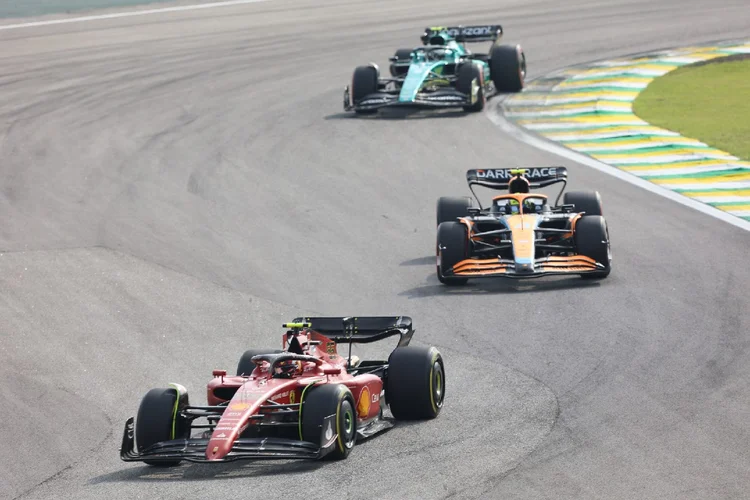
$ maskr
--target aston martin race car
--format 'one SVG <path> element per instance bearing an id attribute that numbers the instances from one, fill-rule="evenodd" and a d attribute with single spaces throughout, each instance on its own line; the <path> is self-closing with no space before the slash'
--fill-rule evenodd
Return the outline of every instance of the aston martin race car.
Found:
<path id="1" fill-rule="evenodd" d="M 368 438 L 393 426 L 395 420 L 434 419 L 441 411 L 445 394 L 445 375 L 443 359 L 437 348 L 409 346 L 414 331 L 411 318 L 403 317 L 304 317 L 283 325 L 282 349 L 255 349 L 246 351 L 240 358 L 235 374 L 229 376 L 226 370 L 215 370 L 207 386 L 207 405 L 190 405 L 187 389 L 178 384 L 150 390 L 142 399 L 137 415 L 126 420 L 120 452 L 123 461 L 140 461 L 157 466 L 175 465 L 183 461 L 216 463 L 247 459 L 345 459 L 359 439 Z M 398 344 L 387 360 L 363 361 L 352 354 L 352 344 L 372 342 L 398 336 Z M 342 355 L 338 350 L 342 343 L 348 344 L 348 352 Z M 392 416 L 383 414 L 387 407 Z"/>
<path id="2" fill-rule="evenodd" d="M 601 198 L 598 192 L 566 192 L 562 204 L 558 204 L 567 184 L 567 170 L 563 167 L 541 167 L 543 168 L 468 170 L 467 182 L 474 197 L 441 197 L 437 204 L 437 277 L 445 285 L 465 285 L 470 278 L 531 278 L 549 275 L 578 275 L 586 279 L 606 278 L 611 272 L 612 260 L 608 227 L 602 212 Z M 508 190 L 505 194 L 494 196 L 489 206 L 483 207 L 474 190 L 475 185 L 497 190 Z M 550 204 L 547 195 L 531 192 L 531 188 L 543 188 L 557 183 L 564 184 L 554 203 Z"/>
<path id="3" fill-rule="evenodd" d="M 424 45 L 413 49 L 399 49 L 390 60 L 390 78 L 381 78 L 378 65 L 373 63 L 355 68 L 351 83 L 344 91 L 344 109 L 361 113 L 374 113 L 380 108 L 392 106 L 435 108 L 461 107 L 467 111 L 482 111 L 487 98 L 497 93 L 519 92 L 523 89 L 526 72 L 526 60 L 520 45 L 498 45 L 497 41 L 502 37 L 503 31 L 501 25 L 484 25 L 480 26 L 428 27 L 421 38 Z M 473 53 L 464 46 L 468 42 L 488 42 L 493 42 L 488 53 Z"/>

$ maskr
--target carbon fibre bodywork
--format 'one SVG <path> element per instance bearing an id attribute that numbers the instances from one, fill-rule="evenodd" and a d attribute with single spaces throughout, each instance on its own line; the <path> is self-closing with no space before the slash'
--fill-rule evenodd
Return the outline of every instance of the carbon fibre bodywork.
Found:
<path id="1" fill-rule="evenodd" d="M 553 275 L 589 275 L 603 277 L 608 274 L 611 264 L 608 232 L 601 214 L 589 214 L 605 225 L 599 252 L 594 257 L 584 254 L 581 248 L 582 236 L 577 234 L 580 222 L 587 214 L 571 204 L 558 204 L 562 191 L 552 206 L 545 194 L 526 192 L 512 192 L 493 197 L 490 207 L 472 207 L 467 209 L 468 213 L 455 219 L 452 230 L 457 231 L 455 223 L 461 224 L 465 231 L 460 244 L 458 237 L 453 240 L 445 236 L 441 237 L 441 221 L 438 220 L 437 263 L 438 276 L 444 283 L 471 278 L 532 278 Z M 467 180 L 473 194 L 473 186 L 478 185 L 495 189 L 507 189 L 514 178 L 524 177 L 530 187 L 540 187 L 567 182 L 567 170 L 562 166 L 530 169 L 469 170 Z M 462 244 L 465 248 L 456 252 L 455 247 Z M 446 257 L 453 261 L 445 263 Z"/>
<path id="2" fill-rule="evenodd" d="M 133 416 L 126 420 L 119 457 L 124 461 L 144 461 L 152 465 L 177 463 L 183 460 L 194 462 L 226 462 L 249 459 L 318 459 L 332 453 L 341 439 L 338 411 L 322 415 L 322 421 L 316 421 L 311 434 L 304 414 L 312 411 L 309 395 L 315 393 L 318 387 L 335 385 L 352 398 L 355 431 L 359 439 L 365 439 L 393 426 L 393 420 L 383 415 L 383 405 L 390 361 L 360 361 L 355 357 L 339 355 L 337 343 L 369 343 L 396 336 L 398 340 L 397 351 L 408 346 L 413 334 L 411 317 L 320 318 L 299 318 L 286 326 L 292 328 L 283 335 L 283 350 L 252 357 L 253 371 L 232 376 L 224 370 L 214 370 L 213 377 L 207 385 L 207 406 L 189 405 L 186 389 L 176 384 L 170 384 L 176 391 L 170 431 L 156 442 L 145 445 L 138 443 L 138 426 L 150 425 L 148 418 L 139 423 Z"/>
<path id="3" fill-rule="evenodd" d="M 386 107 L 437 108 L 471 107 L 497 93 L 498 88 L 493 77 L 489 54 L 473 53 L 466 48 L 465 42 L 491 41 L 490 53 L 502 34 L 502 27 L 498 25 L 454 27 L 428 27 L 422 37 L 423 45 L 412 50 L 408 59 L 391 58 L 391 78 L 380 78 L 380 68 L 374 63 L 369 64 L 377 75 L 377 84 L 363 96 L 354 96 L 355 78 L 344 90 L 344 111 L 372 111 Z M 459 74 L 461 67 L 467 65 L 475 65 L 476 75 L 469 84 L 460 82 Z M 517 45 L 518 57 L 525 77 L 525 56 Z"/>

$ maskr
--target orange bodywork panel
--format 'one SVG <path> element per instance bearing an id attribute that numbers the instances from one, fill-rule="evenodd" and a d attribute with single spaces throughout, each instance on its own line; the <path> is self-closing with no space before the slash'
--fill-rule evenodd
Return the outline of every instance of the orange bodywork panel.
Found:
<path id="1" fill-rule="evenodd" d="M 579 273 L 599 270 L 595 261 L 588 257 L 580 255 L 573 256 L 552 256 L 536 260 L 534 274 L 548 274 Z M 489 259 L 466 259 L 456 264 L 452 269 L 455 276 L 483 276 L 492 275 L 515 274 L 515 263 L 511 261 L 502 261 L 496 258 Z"/>

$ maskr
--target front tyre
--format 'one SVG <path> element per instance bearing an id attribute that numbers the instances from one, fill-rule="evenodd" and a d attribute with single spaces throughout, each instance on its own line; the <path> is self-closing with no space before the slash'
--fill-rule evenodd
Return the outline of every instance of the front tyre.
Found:
<path id="1" fill-rule="evenodd" d="M 450 286 L 460 286 L 464 285 L 468 282 L 468 278 L 445 276 L 456 264 L 468 258 L 468 232 L 466 227 L 463 223 L 457 222 L 443 222 L 438 227 L 437 233 L 436 256 L 436 270 L 439 281 L 444 284 Z"/>
<path id="2" fill-rule="evenodd" d="M 588 257 L 606 266 L 603 270 L 581 275 L 582 279 L 600 279 L 605 278 L 610 274 L 612 262 L 611 249 L 607 225 L 603 216 L 586 216 L 579 219 L 576 224 L 575 229 L 575 241 L 578 253 Z"/>
<path id="3" fill-rule="evenodd" d="M 463 109 L 469 112 L 477 112 L 483 110 L 486 100 L 484 89 L 484 81 L 483 68 L 479 64 L 467 63 L 461 66 L 458 71 L 456 86 L 456 90 L 464 94 L 468 95 L 471 100 L 471 104 L 464 106 Z"/>
<path id="4" fill-rule="evenodd" d="M 360 66 L 356 68 L 353 74 L 350 92 L 351 105 L 354 106 L 365 97 L 378 92 L 379 71 L 376 65 L 369 65 L 367 66 Z M 369 110 L 354 110 L 359 114 L 372 114 L 377 112 L 377 109 Z"/>
<path id="5" fill-rule="evenodd" d="M 143 398 L 140 404 L 135 423 L 135 439 L 138 452 L 141 453 L 157 443 L 177 439 L 187 439 L 190 435 L 190 422 L 179 414 L 181 409 L 188 405 L 188 395 L 184 387 L 175 384 L 170 388 L 156 388 L 149 391 Z M 166 461 L 152 460 L 143 460 L 146 464 L 154 466 L 173 466 L 179 464 L 182 460 L 170 460 Z"/>
<path id="6" fill-rule="evenodd" d="M 435 347 L 408 346 L 398 348 L 392 352 L 389 358 L 388 372 L 386 384 L 386 400 L 394 417 L 401 420 L 430 419 L 437 417 L 442 408 L 445 394 L 445 372 L 443 360 L 439 351 Z"/>
<path id="7" fill-rule="evenodd" d="M 343 384 L 330 384 L 312 387 L 308 390 L 301 401 L 300 414 L 300 438 L 304 441 L 318 443 L 322 446 L 335 436 L 333 450 L 325 457 L 337 460 L 346 459 L 356 443 L 357 433 L 357 420 L 353 395 L 349 389 Z"/>

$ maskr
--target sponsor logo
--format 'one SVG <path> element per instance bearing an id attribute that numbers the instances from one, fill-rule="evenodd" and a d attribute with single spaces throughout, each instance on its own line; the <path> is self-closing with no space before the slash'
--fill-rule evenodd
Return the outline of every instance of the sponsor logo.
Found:
<path id="1" fill-rule="evenodd" d="M 230 406 L 231 411 L 232 410 L 237 410 L 239 411 L 248 409 L 251 405 L 247 403 L 236 403 Z"/>
<path id="2" fill-rule="evenodd" d="M 227 411 L 226 416 L 230 417 L 235 416 L 239 416 L 243 413 L 242 412 L 234 411 L 230 412 L 228 412 Z"/>
<path id="3" fill-rule="evenodd" d="M 360 393 L 359 398 L 357 405 L 357 411 L 359 418 L 364 419 L 368 417 L 369 415 L 371 403 L 371 394 L 369 388 L 365 385 L 362 389 Z"/>
<path id="4" fill-rule="evenodd" d="M 336 347 L 334 342 L 327 342 L 326 347 L 326 351 L 329 356 L 336 354 Z"/>
<path id="5" fill-rule="evenodd" d="M 444 101 L 459 102 L 464 101 L 464 97 L 452 96 L 438 96 L 432 97 L 432 96 L 427 99 L 434 101 Z"/>
<path id="6" fill-rule="evenodd" d="M 215 437 L 219 438 L 225 438 L 228 436 L 223 432 L 221 433 Z"/>
<path id="7" fill-rule="evenodd" d="M 324 437 L 326 441 L 330 441 L 333 436 L 333 432 L 332 425 L 330 420 L 328 420 L 327 426 L 324 435 Z"/>
<path id="8" fill-rule="evenodd" d="M 491 170 L 476 170 L 477 179 L 478 178 L 509 180 L 516 175 L 511 173 L 513 169 L 493 169 Z M 534 168 L 530 169 L 525 173 L 525 177 L 530 179 L 556 177 L 557 175 L 557 167 L 545 167 L 543 168 Z"/>
<path id="9" fill-rule="evenodd" d="M 367 99 L 360 102 L 360 105 L 369 105 L 387 103 L 391 100 L 390 99 L 382 98 L 374 98 L 372 99 Z"/>
<path id="10" fill-rule="evenodd" d="M 466 27 L 462 29 L 454 28 L 447 30 L 448 34 L 453 37 L 457 37 L 459 34 L 465 36 L 469 36 L 484 37 L 493 35 L 495 32 L 494 26 L 473 26 L 471 27 Z"/>
<path id="11" fill-rule="evenodd" d="M 295 403 L 296 395 L 294 390 L 290 390 L 292 391 L 289 391 L 289 402 L 290 404 L 294 404 Z"/>
<path id="12" fill-rule="evenodd" d="M 378 403 L 380 396 L 379 394 L 373 393 L 372 398 L 372 403 Z"/>

